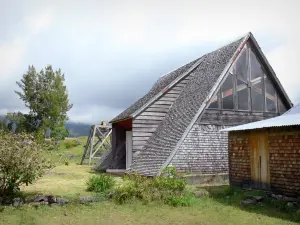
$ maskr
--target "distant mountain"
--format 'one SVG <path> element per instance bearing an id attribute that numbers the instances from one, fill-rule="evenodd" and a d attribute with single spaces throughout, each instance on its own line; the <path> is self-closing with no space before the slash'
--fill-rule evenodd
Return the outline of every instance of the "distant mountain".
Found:
<path id="1" fill-rule="evenodd" d="M 87 124 L 71 122 L 67 122 L 65 125 L 66 129 L 68 130 L 69 134 L 70 137 L 87 136 L 89 135 L 91 125 Z"/>
<path id="2" fill-rule="evenodd" d="M 89 134 L 91 125 L 89 124 L 80 123 L 72 122 L 67 122 L 65 125 L 65 126 L 69 133 L 69 137 L 75 137 L 84 136 L 88 136 Z M 6 119 L 4 115 L 0 115 L 0 120 Z"/>

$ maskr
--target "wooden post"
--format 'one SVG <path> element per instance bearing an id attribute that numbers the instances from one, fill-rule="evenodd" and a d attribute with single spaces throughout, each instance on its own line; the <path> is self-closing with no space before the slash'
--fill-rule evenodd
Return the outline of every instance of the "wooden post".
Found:
<path id="1" fill-rule="evenodd" d="M 81 166 L 86 158 L 87 160 L 88 158 L 88 164 L 91 165 L 92 159 L 97 159 L 101 158 L 101 153 L 99 156 L 99 151 L 102 147 L 103 148 L 107 150 L 111 149 L 110 136 L 112 132 L 112 128 L 110 126 L 102 125 L 93 125 L 91 127 L 89 136 L 87 140 L 81 161 Z M 95 137 L 99 139 L 95 142 Z"/>
<path id="2" fill-rule="evenodd" d="M 93 133 L 90 144 L 90 150 L 89 159 L 89 163 L 88 164 L 90 165 L 92 157 L 93 152 L 91 151 L 93 151 L 94 139 L 95 134 L 96 130 L 96 126 L 94 124 L 93 129 Z"/>

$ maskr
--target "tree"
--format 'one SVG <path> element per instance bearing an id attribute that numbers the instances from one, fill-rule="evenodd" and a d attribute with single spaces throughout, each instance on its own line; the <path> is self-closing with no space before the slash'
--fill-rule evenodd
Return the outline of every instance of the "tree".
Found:
<path id="1" fill-rule="evenodd" d="M 0 147 L 0 196 L 5 199 L 5 198 L 13 196 L 20 190 L 20 186 L 24 184 L 28 185 L 34 182 L 38 178 L 42 176 L 46 169 L 53 167 L 52 162 L 46 160 L 45 156 L 42 150 L 43 146 L 36 142 L 32 135 L 20 134 L 5 133 L 0 130 L 0 140 L 1 138 Z M 1 199 L 0 204 L 1 206 Z"/>
<path id="2" fill-rule="evenodd" d="M 39 129 L 45 130 L 48 128 L 55 130 L 59 127 L 63 127 L 65 123 L 68 118 L 67 113 L 72 107 L 72 103 L 70 105 L 68 96 L 67 89 L 64 83 L 65 81 L 64 75 L 60 69 L 53 71 L 52 67 L 53 66 L 49 65 L 43 69 L 38 73 L 34 67 L 35 66 L 29 66 L 28 70 L 23 76 L 20 82 L 16 82 L 21 89 L 21 91 L 15 91 L 18 96 L 24 101 L 26 107 L 30 108 L 29 116 L 35 126 Z"/>

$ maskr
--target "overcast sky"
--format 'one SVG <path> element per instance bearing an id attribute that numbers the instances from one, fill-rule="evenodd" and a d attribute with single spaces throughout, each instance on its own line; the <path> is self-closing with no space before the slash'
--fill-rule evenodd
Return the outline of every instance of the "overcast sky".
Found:
<path id="1" fill-rule="evenodd" d="M 102 120 L 111 119 L 144 94 L 160 76 L 238 38 L 250 31 L 253 33 L 291 99 L 295 103 L 300 103 L 299 53 L 300 49 L 299 39 L 300 29 L 300 1 L 287 0 L 283 1 L 271 0 L 260 1 L 210 0 L 178 0 L 145 0 L 80 0 L 76 1 L 60 0 L 0 0 L 0 114 L 15 111 L 27 111 L 24 105 L 13 91 L 18 89 L 16 83 L 27 69 L 28 65 L 33 65 L 39 70 L 49 64 L 56 68 L 61 68 L 65 74 L 70 100 L 74 105 L 69 115 L 71 121 L 90 123 L 98 123 Z"/>

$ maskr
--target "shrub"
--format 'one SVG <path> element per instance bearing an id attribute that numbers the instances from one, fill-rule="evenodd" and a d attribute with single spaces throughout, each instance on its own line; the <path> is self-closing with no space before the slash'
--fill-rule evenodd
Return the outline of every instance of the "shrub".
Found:
<path id="1" fill-rule="evenodd" d="M 38 178 L 42 176 L 46 169 L 52 167 L 51 163 L 44 158 L 42 149 L 41 145 L 34 140 L 33 136 L 22 134 L 18 134 L 6 133 L 0 132 L 0 196 L 13 196 L 19 191 L 19 187 L 23 184 L 27 185 L 32 183 Z"/>
<path id="2" fill-rule="evenodd" d="M 104 193 L 110 190 L 114 187 L 115 183 L 115 182 L 114 178 L 110 175 L 104 174 L 99 174 L 101 175 L 93 176 L 88 180 L 87 185 L 87 191 L 91 191 L 100 193 Z"/>
<path id="3" fill-rule="evenodd" d="M 177 171 L 175 167 L 170 169 L 166 172 L 164 172 L 162 176 L 151 178 L 138 175 L 131 175 L 125 176 L 125 183 L 121 186 L 116 189 L 114 193 L 113 198 L 117 204 L 121 204 L 136 199 L 140 200 L 145 203 L 152 201 L 161 201 L 167 204 L 174 205 L 174 206 L 183 205 L 181 206 L 187 205 L 187 197 L 185 193 L 186 185 L 186 181 L 182 178 L 177 175 Z"/>
<path id="4" fill-rule="evenodd" d="M 165 205 L 166 204 L 176 207 L 181 206 L 190 206 L 191 204 L 191 197 L 189 196 L 184 195 L 182 196 L 170 196 L 166 197 L 165 201 Z"/>
<path id="5" fill-rule="evenodd" d="M 64 142 L 65 146 L 66 150 L 67 149 L 79 146 L 80 144 L 81 146 L 81 142 L 80 141 L 76 139 L 77 140 L 68 140 Z"/>
<path id="6" fill-rule="evenodd" d="M 124 185 L 121 186 L 116 189 L 113 195 L 113 199 L 116 203 L 121 204 L 123 204 L 134 199 L 138 196 L 139 196 L 139 192 L 137 188 L 133 183 L 129 182 Z"/>

